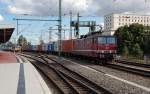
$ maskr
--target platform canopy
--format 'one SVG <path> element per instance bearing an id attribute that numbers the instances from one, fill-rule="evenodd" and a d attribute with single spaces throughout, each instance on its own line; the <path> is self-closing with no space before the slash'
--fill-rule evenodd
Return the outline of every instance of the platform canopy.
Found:
<path id="1" fill-rule="evenodd" d="M 10 38 L 15 28 L 0 28 L 0 43 L 7 43 L 5 42 L 9 41 Z"/>

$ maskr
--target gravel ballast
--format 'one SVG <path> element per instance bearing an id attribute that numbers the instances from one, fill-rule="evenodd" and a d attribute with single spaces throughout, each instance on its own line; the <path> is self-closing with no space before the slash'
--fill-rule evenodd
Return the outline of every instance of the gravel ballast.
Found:
<path id="1" fill-rule="evenodd" d="M 122 78 L 129 81 L 133 82 L 146 87 L 150 88 L 150 78 L 141 76 L 134 74 L 122 71 L 121 71 L 114 69 L 108 68 L 103 66 L 91 65 L 86 65 L 93 68 L 99 71 L 102 71 L 109 74 L 116 76 L 120 78 Z"/>
<path id="2" fill-rule="evenodd" d="M 150 94 L 150 88 L 145 86 L 149 86 L 150 85 L 143 86 L 142 88 L 142 86 L 135 83 L 134 85 L 134 82 L 130 84 L 128 84 L 125 82 L 123 81 L 125 80 L 122 81 L 115 78 L 117 76 L 113 74 L 114 72 L 112 71 L 111 75 L 110 73 L 109 75 L 107 71 L 109 70 L 103 71 L 106 69 L 102 68 L 104 69 L 100 70 L 104 72 L 99 72 L 93 71 L 85 67 L 79 66 L 81 65 L 74 63 L 72 63 L 69 61 L 66 62 L 66 61 L 62 63 L 64 65 L 70 69 L 79 73 L 91 80 L 95 82 L 102 87 L 108 90 L 114 94 Z M 110 77 L 113 75 L 115 77 Z M 150 80 L 146 80 L 144 81 L 148 81 Z M 107 74 L 105 74 L 106 72 Z M 142 79 L 141 80 L 142 82 Z M 136 86 L 137 85 L 139 86 Z"/>

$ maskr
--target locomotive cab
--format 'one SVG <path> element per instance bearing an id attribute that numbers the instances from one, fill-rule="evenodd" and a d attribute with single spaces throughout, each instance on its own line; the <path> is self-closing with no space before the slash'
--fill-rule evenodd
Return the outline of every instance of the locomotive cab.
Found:
<path id="1" fill-rule="evenodd" d="M 103 58 L 108 60 L 112 60 L 116 54 L 116 47 L 117 49 L 116 44 L 116 38 L 113 36 L 98 36 L 97 39 L 97 47 L 99 58 L 102 58 L 103 60 Z"/>

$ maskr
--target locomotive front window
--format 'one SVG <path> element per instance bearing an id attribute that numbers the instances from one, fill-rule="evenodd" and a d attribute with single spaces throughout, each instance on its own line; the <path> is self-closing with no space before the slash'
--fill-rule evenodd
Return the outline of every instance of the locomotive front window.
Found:
<path id="1" fill-rule="evenodd" d="M 107 40 L 107 44 L 115 44 L 116 41 L 114 37 L 108 37 Z"/>
<path id="2" fill-rule="evenodd" d="M 98 44 L 106 44 L 106 37 L 98 37 Z"/>

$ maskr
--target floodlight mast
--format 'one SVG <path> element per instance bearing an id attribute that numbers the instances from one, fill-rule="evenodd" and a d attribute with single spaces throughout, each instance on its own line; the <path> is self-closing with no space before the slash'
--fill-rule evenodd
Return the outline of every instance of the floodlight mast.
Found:
<path id="1" fill-rule="evenodd" d="M 62 23 L 62 4 L 61 6 L 62 2 L 63 1 L 59 0 L 59 20 L 58 33 L 59 33 L 58 36 L 59 36 L 58 43 L 58 50 L 59 62 L 61 59 L 61 37 Z"/>

